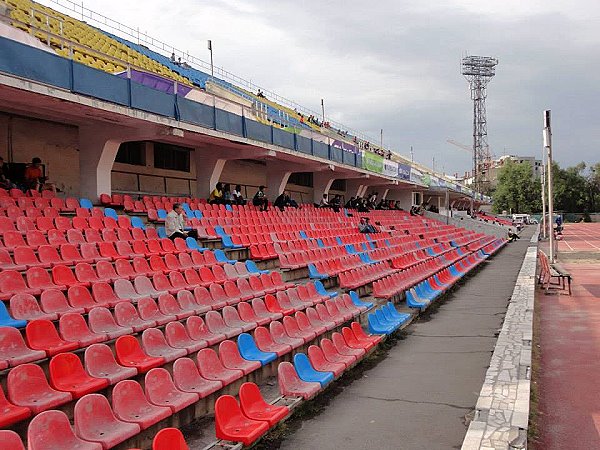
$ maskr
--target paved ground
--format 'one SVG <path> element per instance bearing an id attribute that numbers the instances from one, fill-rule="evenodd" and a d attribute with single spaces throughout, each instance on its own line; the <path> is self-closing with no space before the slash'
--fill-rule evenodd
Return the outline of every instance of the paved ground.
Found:
<path id="1" fill-rule="evenodd" d="M 386 358 L 336 395 L 318 416 L 302 422 L 297 430 L 286 436 L 281 445 L 282 449 L 388 449 L 441 449 L 460 448 L 466 431 L 465 418 L 474 408 L 494 346 L 496 332 L 500 329 L 504 313 L 533 230 L 531 226 L 525 231 L 521 240 L 509 245 L 443 302 L 438 309 L 409 327 L 406 337 L 390 350 Z"/>
<path id="2" fill-rule="evenodd" d="M 562 235 L 562 239 L 558 241 L 558 248 L 559 252 L 569 252 L 590 251 L 600 253 L 600 226 L 596 223 L 579 223 L 575 224 L 565 224 Z"/>
<path id="3" fill-rule="evenodd" d="M 537 425 L 538 439 L 533 444 L 533 448 L 540 450 L 569 449 L 600 449 L 600 358 L 600 251 L 596 251 L 596 260 L 588 256 L 583 260 L 573 253 L 559 253 L 559 261 L 573 276 L 573 295 L 545 295 L 539 291 L 536 300 L 539 317 L 538 336 L 540 358 L 536 381 L 539 401 Z M 578 237 L 577 241 L 585 239 L 589 241 L 589 236 L 600 236 L 600 224 L 578 224 L 570 226 L 579 230 L 580 225 L 587 225 L 586 235 L 577 236 L 574 231 L 565 235 Z M 568 224 L 565 231 L 570 230 Z"/>

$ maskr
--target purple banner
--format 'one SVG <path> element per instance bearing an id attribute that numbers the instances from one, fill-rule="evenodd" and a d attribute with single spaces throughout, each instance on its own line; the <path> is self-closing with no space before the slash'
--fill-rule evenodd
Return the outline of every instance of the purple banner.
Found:
<path id="1" fill-rule="evenodd" d="M 340 148 L 344 150 L 345 151 L 353 153 L 358 153 L 357 147 L 353 145 L 343 141 L 337 140 L 333 140 L 331 144 L 334 147 Z"/>
<path id="2" fill-rule="evenodd" d="M 174 93 L 174 89 L 175 81 L 153 74 L 146 72 L 138 71 L 134 69 L 131 69 L 131 80 L 138 83 L 166 93 Z M 178 82 L 177 87 L 177 94 L 185 97 L 191 90 L 191 88 Z M 122 78 L 127 78 L 127 71 L 124 71 L 117 74 L 116 75 Z"/>

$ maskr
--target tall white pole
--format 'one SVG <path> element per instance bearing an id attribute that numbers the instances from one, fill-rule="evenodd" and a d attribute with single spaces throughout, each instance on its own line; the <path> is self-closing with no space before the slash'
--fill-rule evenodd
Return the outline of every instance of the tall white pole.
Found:
<path id="1" fill-rule="evenodd" d="M 546 169 L 545 164 L 546 162 L 545 151 L 543 151 L 542 159 L 543 163 L 541 169 L 541 184 L 542 206 L 542 219 L 541 226 L 542 232 L 542 236 L 545 240 L 547 236 L 547 231 L 546 227 L 547 223 L 546 214 L 546 200 L 545 175 Z"/>
<path id="2" fill-rule="evenodd" d="M 552 137 L 551 128 L 551 110 L 544 110 L 544 146 L 547 152 L 548 159 L 547 163 L 548 165 L 547 173 L 548 193 L 548 213 L 549 217 L 548 222 L 548 228 L 550 243 L 550 251 L 549 249 L 550 262 L 554 263 L 556 255 L 554 249 L 553 216 L 553 197 L 552 174 L 552 150 L 551 135 Z"/>
<path id="3" fill-rule="evenodd" d="M 325 114 L 324 103 L 324 99 L 321 99 L 322 115 L 322 125 L 324 125 L 325 121 Z"/>

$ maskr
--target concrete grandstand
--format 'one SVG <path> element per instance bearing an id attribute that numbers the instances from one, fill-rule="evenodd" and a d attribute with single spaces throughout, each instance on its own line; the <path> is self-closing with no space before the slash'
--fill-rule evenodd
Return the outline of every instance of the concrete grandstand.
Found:
<path id="1" fill-rule="evenodd" d="M 384 361 L 378 370 L 397 373 L 381 355 L 436 314 L 438 306 L 463 292 L 472 309 L 483 295 L 502 315 L 519 273 L 525 291 L 531 283 L 531 255 L 524 240 L 495 257 L 505 246 L 508 222 L 485 213 L 474 219 L 461 210 L 477 209 L 491 199 L 340 127 L 314 118 L 276 99 L 268 100 L 225 78 L 212 77 L 200 67 L 180 63 L 159 52 L 30 0 L 1 0 L 0 5 L 0 136 L 9 145 L 0 155 L 17 170 L 36 157 L 42 158 L 44 173 L 59 190 L 0 189 L 0 373 L 1 383 L 0 448 L 39 450 L 48 448 L 131 449 L 239 448 L 258 444 L 268 447 L 283 420 L 292 423 L 374 361 Z M 239 185 L 249 204 L 211 204 L 206 200 L 218 182 Z M 178 202 L 186 213 L 186 228 L 199 236 L 169 240 L 164 219 Z M 287 190 L 301 207 L 261 211 L 251 199 L 261 185 L 270 203 Z M 376 192 L 378 200 L 393 201 L 394 208 L 361 212 L 343 206 L 351 197 L 364 197 Z M 506 274 L 504 290 L 490 293 L 491 265 Z M 299 431 L 282 446 L 313 448 Z M 314 205 L 338 194 L 343 204 L 338 208 L 319 208 Z M 359 221 L 368 217 L 378 232 L 360 233 Z M 521 422 L 497 439 L 513 440 L 522 430 Z M 469 391 L 479 391 L 486 370 L 470 380 Z M 477 274 L 486 292 L 467 293 Z M 448 434 L 462 442 L 467 429 L 461 424 Z M 490 342 L 475 351 L 485 354 L 477 364 L 488 365 Z M 497 316 L 480 332 L 493 339 Z M 482 416 L 477 416 L 469 429 L 471 441 Z M 391 434 L 375 445 L 391 445 L 395 437 Z M 414 210 L 425 205 L 434 206 L 433 211 Z M 461 326 L 474 322 L 463 314 Z M 341 421 L 349 434 L 354 424 Z"/>

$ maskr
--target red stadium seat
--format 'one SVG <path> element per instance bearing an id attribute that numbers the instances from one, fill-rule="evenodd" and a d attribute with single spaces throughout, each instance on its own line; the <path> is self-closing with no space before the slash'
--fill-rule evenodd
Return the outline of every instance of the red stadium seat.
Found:
<path id="1" fill-rule="evenodd" d="M 70 393 L 57 391 L 51 388 L 47 380 L 41 367 L 35 364 L 21 364 L 14 368 L 9 372 L 7 380 L 7 388 L 9 400 L 16 405 L 29 408 L 35 414 L 59 406 L 71 401 L 72 397 Z"/>
<path id="2" fill-rule="evenodd" d="M 103 378 L 95 378 L 90 376 L 86 373 L 78 356 L 72 353 L 62 353 L 52 358 L 49 365 L 49 375 L 50 383 L 54 389 L 65 392 L 70 392 L 74 399 L 80 398 L 84 395 L 101 390 L 109 385 L 108 381 Z"/>
<path id="3" fill-rule="evenodd" d="M 53 289 L 43 291 L 40 298 L 40 305 L 42 310 L 46 313 L 61 316 L 67 313 L 85 313 L 85 308 L 75 308 L 68 304 L 65 294 L 62 291 Z"/>
<path id="4" fill-rule="evenodd" d="M 152 368 L 157 367 L 165 363 L 164 357 L 153 357 L 145 354 L 136 338 L 132 336 L 121 336 L 116 340 L 115 345 L 116 358 L 119 364 L 126 367 L 134 367 L 141 373 L 146 372 Z"/>
<path id="5" fill-rule="evenodd" d="M 224 386 L 232 383 L 244 375 L 243 371 L 235 369 L 228 369 L 224 367 L 216 352 L 211 349 L 206 348 L 199 351 L 197 355 L 198 368 L 201 376 L 209 380 L 217 381 L 221 381 Z"/>
<path id="6" fill-rule="evenodd" d="M 95 333 L 90 330 L 83 316 L 77 313 L 68 313 L 61 316 L 59 323 L 59 331 L 63 339 L 70 342 L 78 342 L 79 347 L 83 348 L 89 345 L 105 341 L 109 339 L 107 335 L 103 333 Z"/>
<path id="7" fill-rule="evenodd" d="M 30 321 L 36 319 L 42 319 L 55 320 L 59 317 L 56 313 L 44 312 L 40 307 L 40 305 L 36 299 L 31 294 L 16 294 L 11 297 L 10 302 L 10 311 L 11 315 L 14 319 Z"/>
<path id="8" fill-rule="evenodd" d="M 113 306 L 120 302 L 125 301 L 131 301 L 131 299 L 125 298 L 118 298 L 115 292 L 116 286 L 120 280 L 115 280 L 115 291 L 108 283 L 102 282 L 94 283 L 92 286 L 92 292 L 95 302 L 100 306 L 107 306 L 105 307 Z"/>
<path id="9" fill-rule="evenodd" d="M 67 294 L 68 301 L 70 305 L 76 308 L 83 308 L 86 312 L 93 308 L 97 306 L 107 306 L 104 304 L 100 304 L 94 301 L 89 291 L 86 287 L 82 286 L 74 286 L 68 289 Z"/>
<path id="10" fill-rule="evenodd" d="M 306 401 L 316 395 L 321 389 L 321 384 L 317 382 L 306 382 L 300 379 L 293 364 L 289 362 L 281 362 L 278 367 L 278 381 L 281 394 L 285 396 L 298 397 L 303 397 Z"/>
<path id="11" fill-rule="evenodd" d="M 254 322 L 257 326 L 261 326 L 267 324 L 271 321 L 271 316 L 265 316 L 259 317 L 256 313 L 249 302 L 240 302 L 237 306 L 238 312 L 241 319 L 246 322 Z"/>
<path id="12" fill-rule="evenodd" d="M 26 338 L 29 347 L 35 350 L 44 350 L 49 357 L 62 352 L 71 351 L 77 349 L 79 346 L 78 342 L 72 342 L 62 339 L 59 335 L 54 325 L 50 320 L 42 319 L 36 319 L 28 323 L 26 327 Z"/>
<path id="13" fill-rule="evenodd" d="M 176 320 L 178 318 L 174 315 L 167 315 L 162 313 L 159 309 L 156 303 L 153 299 L 149 298 L 143 298 L 138 301 L 137 305 L 139 314 L 142 319 L 146 321 L 153 321 L 157 322 L 157 325 L 162 325 L 169 322 Z"/>
<path id="14" fill-rule="evenodd" d="M 272 320 L 280 320 L 284 315 L 280 312 L 273 312 L 267 309 L 266 305 L 262 299 L 254 299 L 251 303 L 254 310 L 257 315 L 261 318 L 268 317 Z"/>
<path id="15" fill-rule="evenodd" d="M 121 302 L 114 306 L 114 314 L 115 320 L 119 326 L 132 328 L 134 332 L 141 332 L 147 328 L 154 327 L 158 324 L 153 320 L 144 320 L 139 316 L 138 312 L 133 304 L 126 302 Z"/>
<path id="16" fill-rule="evenodd" d="M 189 450 L 189 448 L 185 441 L 183 436 L 180 430 L 176 428 L 166 428 L 159 431 L 154 438 L 152 450 Z"/>
<path id="17" fill-rule="evenodd" d="M 115 339 L 120 336 L 128 335 L 133 333 L 133 329 L 129 327 L 122 327 L 116 323 L 112 314 L 106 307 L 97 307 L 90 310 L 88 316 L 89 327 L 92 332 L 99 334 L 105 334 L 111 339 Z"/>
<path id="18" fill-rule="evenodd" d="M 339 362 L 332 362 L 327 359 L 321 348 L 315 345 L 311 345 L 308 349 L 308 356 L 311 363 L 314 368 L 319 371 L 326 372 L 330 372 L 334 373 L 334 376 L 337 377 L 343 373 L 346 368 L 346 364 Z"/>
<path id="19" fill-rule="evenodd" d="M 183 392 L 194 393 L 198 394 L 199 398 L 204 398 L 213 393 L 219 390 L 223 387 L 223 383 L 218 380 L 209 380 L 201 376 L 197 366 L 192 359 L 186 357 L 177 359 L 173 365 L 173 381 L 176 387 Z"/>
<path id="20" fill-rule="evenodd" d="M 78 249 L 76 245 L 70 244 L 62 244 L 60 247 L 60 251 L 61 257 L 64 262 L 69 261 L 75 264 L 75 263 L 82 262 L 93 263 L 96 261 L 92 258 L 86 258 L 82 256 Z"/>
<path id="21" fill-rule="evenodd" d="M 190 336 L 193 340 L 202 341 L 206 341 L 209 346 L 217 343 L 227 338 L 224 334 L 212 332 L 206 325 L 204 321 L 201 317 L 195 316 L 190 316 L 186 321 L 186 328 Z"/>
<path id="22" fill-rule="evenodd" d="M 276 353 L 278 357 L 282 356 L 288 353 L 292 350 L 292 346 L 288 344 L 278 343 L 275 342 L 268 329 L 264 327 L 257 327 L 254 332 L 254 338 L 259 349 L 264 352 L 272 352 Z"/>
<path id="23" fill-rule="evenodd" d="M 15 264 L 8 251 L 4 249 L 0 249 L 0 271 L 12 270 L 17 271 L 21 271 L 26 269 L 27 265 L 21 265 Z"/>
<path id="24" fill-rule="evenodd" d="M 24 420 L 30 417 L 32 413 L 28 407 L 14 405 L 6 399 L 3 388 L 0 385 L 0 410 L 2 413 L 0 416 L 0 427 L 6 428 L 22 420 Z M 4 441 L 0 435 L 0 443 L 5 446 L 9 443 Z M 8 449 L 12 449 L 12 447 L 3 447 Z"/>
<path id="25" fill-rule="evenodd" d="M 42 268 L 36 267 L 31 267 L 26 272 L 27 283 L 30 288 L 37 289 L 41 291 L 47 289 L 56 289 L 65 290 L 68 288 L 64 285 L 60 284 L 55 284 L 52 280 L 47 270 Z"/>
<path id="26" fill-rule="evenodd" d="M 194 310 L 184 310 L 181 306 L 173 296 L 174 295 L 168 294 L 161 294 L 158 299 L 158 307 L 161 313 L 165 315 L 171 316 L 175 316 L 179 320 L 186 318 L 195 314 Z"/>
<path id="27" fill-rule="evenodd" d="M 28 450 L 64 449 L 93 450 L 102 450 L 102 445 L 98 443 L 85 441 L 76 436 L 70 424 L 68 417 L 63 411 L 52 410 L 42 412 L 32 419 L 29 425 L 27 434 L 28 440 Z"/>
<path id="28" fill-rule="evenodd" d="M 239 396 L 241 409 L 244 415 L 249 418 L 255 420 L 268 422 L 271 428 L 288 415 L 290 411 L 287 406 L 277 406 L 267 403 L 262 396 L 257 385 L 253 383 L 247 382 L 240 387 Z"/>
<path id="29" fill-rule="evenodd" d="M 78 280 L 72 270 L 68 267 L 64 265 L 57 265 L 52 268 L 52 277 L 55 284 L 59 286 L 66 286 L 68 287 L 80 285 L 89 286 L 89 283 L 82 282 Z"/>
<path id="30" fill-rule="evenodd" d="M 132 380 L 123 380 L 116 384 L 112 392 L 112 403 L 115 416 L 120 420 L 131 423 L 136 423 L 143 430 L 160 421 L 172 415 L 171 408 L 152 405 L 146 398 L 140 384 Z"/>
<path id="31" fill-rule="evenodd" d="M 199 351 L 201 349 L 207 347 L 208 343 L 204 340 L 196 340 L 192 339 L 184 325 L 181 322 L 175 321 L 167 324 L 165 328 L 165 338 L 169 346 L 174 348 L 186 350 L 188 354 Z"/>
<path id="32" fill-rule="evenodd" d="M 128 423 L 118 420 L 115 416 L 106 397 L 98 394 L 90 394 L 80 399 L 75 405 L 74 414 L 74 426 L 76 434 L 81 438 L 87 441 L 100 443 L 105 450 L 111 448 L 133 436 L 137 435 L 141 431 L 140 426 L 134 423 Z"/>
<path id="33" fill-rule="evenodd" d="M 20 437 L 17 433 L 11 430 L 0 430 L 0 440 L 7 449 L 14 450 L 25 450 L 25 447 L 24 447 Z"/>
<path id="34" fill-rule="evenodd" d="M 241 442 L 246 446 L 250 445 L 268 431 L 269 427 L 268 422 L 249 419 L 242 412 L 236 399 L 229 395 L 223 395 L 216 400 L 215 407 L 215 420 L 216 434 L 217 438 L 232 441 L 237 441 Z"/>
<path id="35" fill-rule="evenodd" d="M 243 331 L 241 327 L 229 327 L 224 321 L 222 316 L 218 312 L 214 311 L 208 311 L 205 316 L 206 325 L 211 332 L 218 334 L 224 334 L 228 338 L 236 336 Z"/>
<path id="36" fill-rule="evenodd" d="M 358 360 L 367 352 L 362 348 L 354 348 L 349 346 L 342 335 L 338 332 L 334 332 L 331 339 L 338 352 L 343 355 L 350 355 L 355 356 Z"/>
<path id="37" fill-rule="evenodd" d="M 340 354 L 336 347 L 330 339 L 325 338 L 320 341 L 320 346 L 327 360 L 331 362 L 338 362 L 346 364 L 347 367 L 354 363 L 357 359 L 356 356 L 348 354 Z"/>
<path id="38" fill-rule="evenodd" d="M 166 362 L 170 362 L 176 359 L 187 355 L 187 350 L 172 347 L 168 344 L 162 331 L 156 328 L 152 328 L 145 330 L 142 334 L 142 342 L 145 352 L 149 355 L 155 357 L 162 357 Z"/>
<path id="39" fill-rule="evenodd" d="M 289 336 L 286 331 L 282 323 L 278 321 L 274 321 L 270 323 L 269 330 L 272 337 L 275 342 L 279 344 L 289 345 L 293 348 L 297 348 L 304 344 L 304 340 L 301 338 L 294 338 Z"/>
<path id="40" fill-rule="evenodd" d="M 13 327 L 0 327 L 0 363 L 4 369 L 8 366 L 13 367 L 18 365 L 43 359 L 46 357 L 46 352 L 39 350 L 33 350 L 28 348 L 19 330 Z"/>
<path id="41" fill-rule="evenodd" d="M 229 369 L 240 370 L 246 375 L 262 367 L 262 364 L 258 361 L 252 361 L 244 359 L 240 353 L 237 344 L 230 340 L 225 340 L 220 343 L 219 348 L 219 357 L 224 367 Z"/>
<path id="42" fill-rule="evenodd" d="M 0 273 L 0 300 L 8 300 L 15 294 L 22 294 L 39 295 L 41 290 L 28 287 L 20 273 L 14 270 L 5 270 Z"/>
<path id="43" fill-rule="evenodd" d="M 175 385 L 170 373 L 166 370 L 162 368 L 153 368 L 145 375 L 145 393 L 147 398 L 153 405 L 170 408 L 173 414 L 197 402 L 200 398 L 198 394 L 194 393 L 180 391 Z"/>
<path id="44" fill-rule="evenodd" d="M 66 260 L 61 257 L 58 252 L 54 245 L 43 245 L 38 248 L 38 254 L 40 261 L 47 265 L 48 267 L 61 264 L 72 265 L 74 261 L 70 260 Z"/>
<path id="45" fill-rule="evenodd" d="M 90 375 L 96 378 L 103 378 L 108 380 L 109 384 L 113 385 L 122 380 L 136 376 L 138 372 L 136 368 L 132 367 L 125 367 L 118 364 L 111 350 L 107 345 L 101 344 L 93 344 L 86 349 L 84 357 L 86 369 Z"/>
<path id="46" fill-rule="evenodd" d="M 13 251 L 13 256 L 15 264 L 27 268 L 36 267 L 40 267 L 45 269 L 50 267 L 51 264 L 44 262 L 40 262 L 34 251 L 31 247 L 16 247 Z"/>

